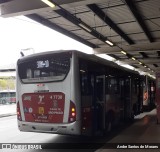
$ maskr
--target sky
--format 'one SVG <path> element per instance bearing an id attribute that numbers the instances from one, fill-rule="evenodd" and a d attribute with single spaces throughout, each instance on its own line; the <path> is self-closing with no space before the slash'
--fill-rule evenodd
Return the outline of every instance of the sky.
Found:
<path id="1" fill-rule="evenodd" d="M 33 53 L 48 51 L 58 50 L 62 49 L 65 50 L 69 49 L 73 49 L 86 52 L 90 54 L 93 53 L 91 48 L 66 36 L 55 31 L 23 16 L 17 16 L 19 17 L 5 18 L 0 17 L 0 67 L 4 67 L 10 64 L 15 64 L 17 60 L 21 57 L 20 54 L 21 51 L 24 51 L 24 53 L 27 53 L 26 49 L 30 48 L 30 51 L 27 52 L 35 52 Z"/>

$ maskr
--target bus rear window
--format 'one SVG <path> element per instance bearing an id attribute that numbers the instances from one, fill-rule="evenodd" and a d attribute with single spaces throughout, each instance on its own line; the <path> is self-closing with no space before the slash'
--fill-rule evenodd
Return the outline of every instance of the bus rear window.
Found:
<path id="1" fill-rule="evenodd" d="M 64 80 L 68 73 L 70 68 L 70 61 L 71 55 L 68 53 L 54 53 L 56 54 L 52 54 L 45 56 L 38 56 L 18 63 L 18 68 L 19 76 L 23 83 L 32 83 L 45 82 L 60 81 Z"/>

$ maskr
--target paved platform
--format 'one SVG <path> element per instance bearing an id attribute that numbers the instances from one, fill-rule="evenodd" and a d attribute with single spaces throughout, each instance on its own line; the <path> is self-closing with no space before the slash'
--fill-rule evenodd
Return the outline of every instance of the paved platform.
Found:
<path id="1" fill-rule="evenodd" d="M 1 103 L 0 108 L 0 117 L 4 117 L 12 115 L 15 115 L 16 113 L 16 104 L 14 104 L 2 105 Z"/>
<path id="2" fill-rule="evenodd" d="M 143 113 L 136 117 L 136 119 L 134 123 L 123 131 L 113 138 L 102 147 L 95 152 L 121 152 L 128 151 L 126 152 L 142 151 L 146 152 L 154 151 L 159 152 L 160 150 L 160 124 L 157 124 L 156 117 L 156 109 L 155 109 L 150 112 L 144 113 Z M 111 149 L 107 149 L 107 144 L 111 144 L 116 144 L 115 145 L 125 147 L 123 148 Z M 129 147 L 134 146 L 132 145 L 139 146 L 139 148 L 134 147 L 129 149 L 128 148 Z M 146 146 L 146 147 L 142 148 L 141 149 L 139 144 L 142 144 L 142 146 Z M 150 146 L 155 146 L 152 148 L 148 148 L 147 149 L 147 145 Z M 127 148 L 125 148 L 126 147 L 127 145 Z"/>
<path id="3" fill-rule="evenodd" d="M 148 152 L 152 151 L 159 152 L 160 150 L 160 124 L 157 124 L 156 117 L 156 109 L 155 109 L 150 112 L 145 112 L 135 117 L 135 122 L 131 125 L 125 129 L 120 132 L 115 136 L 111 139 L 107 141 L 105 145 L 96 151 L 97 152 L 125 152 L 123 151 L 132 152 L 138 152 L 136 151 Z M 0 117 L 10 116 L 11 115 L 15 115 L 16 113 L 16 104 L 13 104 L 9 105 L 0 105 Z M 131 149 L 125 148 L 113 148 L 115 149 L 109 148 L 108 149 L 107 144 L 111 144 L 122 146 L 128 146 L 132 144 L 133 146 L 133 144 L 136 146 L 140 144 L 145 145 L 153 145 L 157 146 L 158 144 L 158 149 L 154 148 L 129 148 Z"/>

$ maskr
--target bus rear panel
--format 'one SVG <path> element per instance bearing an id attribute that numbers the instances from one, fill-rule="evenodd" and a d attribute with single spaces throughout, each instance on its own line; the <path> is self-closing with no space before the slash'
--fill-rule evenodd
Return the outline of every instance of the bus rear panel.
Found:
<path id="1" fill-rule="evenodd" d="M 62 53 L 54 53 L 46 55 L 42 55 L 34 57 L 28 57 L 20 59 L 17 64 L 18 68 L 17 69 L 17 93 L 18 91 L 17 97 L 18 101 L 17 102 L 17 111 L 18 125 L 20 130 L 23 131 L 44 132 L 60 134 L 71 134 L 80 135 L 80 126 L 79 112 L 77 104 L 78 100 L 78 95 L 74 94 L 79 90 L 71 90 L 75 84 L 76 79 L 76 75 L 72 75 L 73 71 L 78 68 L 74 66 L 74 57 L 72 56 L 72 52 L 64 52 Z"/>

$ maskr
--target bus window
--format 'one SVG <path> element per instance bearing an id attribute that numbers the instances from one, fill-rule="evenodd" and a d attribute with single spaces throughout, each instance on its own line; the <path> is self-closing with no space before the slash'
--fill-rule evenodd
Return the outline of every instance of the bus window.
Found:
<path id="1" fill-rule="evenodd" d="M 34 78 L 40 77 L 40 70 L 34 70 Z"/>
<path id="2" fill-rule="evenodd" d="M 68 54 L 70 53 L 63 53 L 63 55 L 60 54 L 62 53 L 57 53 L 52 56 L 39 57 L 28 60 L 22 63 L 19 63 L 18 70 L 20 78 L 21 79 L 23 83 L 28 83 L 43 82 L 60 81 L 64 80 L 64 79 L 68 73 L 70 68 L 70 61 L 71 55 Z M 32 76 L 32 72 L 33 70 L 33 74 Z"/>
<path id="3" fill-rule="evenodd" d="M 106 81 L 106 94 L 118 94 L 119 92 L 118 86 L 119 88 L 118 80 L 115 78 L 107 78 Z"/>
<path id="4" fill-rule="evenodd" d="M 32 78 L 32 73 L 31 69 L 27 69 L 26 73 L 27 71 L 27 78 Z"/>
<path id="5" fill-rule="evenodd" d="M 91 95 L 92 91 L 92 87 L 91 80 L 89 79 L 91 79 L 90 75 L 84 74 L 81 76 L 81 83 L 82 91 L 81 89 L 82 93 L 81 91 L 82 95 Z"/>

